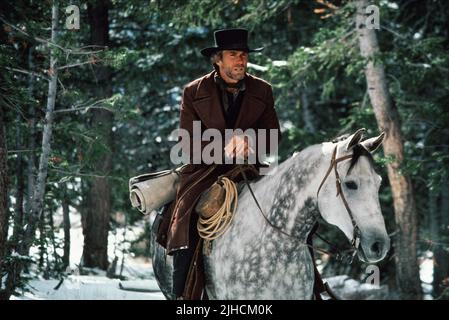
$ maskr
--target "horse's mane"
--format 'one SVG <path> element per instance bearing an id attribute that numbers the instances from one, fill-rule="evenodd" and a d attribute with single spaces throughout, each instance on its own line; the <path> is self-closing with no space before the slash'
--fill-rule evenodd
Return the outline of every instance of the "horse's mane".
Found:
<path id="1" fill-rule="evenodd" d="M 359 143 L 360 144 L 355 145 L 352 150 L 353 150 L 353 156 L 351 160 L 350 166 L 348 170 L 347 174 L 349 174 L 351 170 L 355 165 L 360 157 L 362 156 L 366 156 L 371 166 L 374 166 L 374 160 L 372 155 L 363 145 Z"/>

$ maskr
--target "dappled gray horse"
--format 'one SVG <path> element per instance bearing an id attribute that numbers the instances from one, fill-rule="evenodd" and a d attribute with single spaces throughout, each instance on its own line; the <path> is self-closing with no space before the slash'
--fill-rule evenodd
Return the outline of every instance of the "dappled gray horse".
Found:
<path id="1" fill-rule="evenodd" d="M 305 243 L 308 235 L 320 214 L 325 221 L 338 227 L 350 241 L 359 242 L 357 253 L 361 260 L 370 263 L 378 262 L 385 257 L 390 247 L 390 240 L 387 234 L 378 198 L 378 192 L 382 178 L 374 171 L 371 153 L 375 151 L 382 142 L 384 134 L 362 141 L 363 128 L 349 137 L 311 146 L 300 152 L 295 154 L 275 168 L 271 174 L 251 183 L 251 187 L 269 222 L 263 217 L 247 187 L 240 193 L 238 206 L 232 225 L 224 235 L 214 241 L 210 255 L 204 257 L 207 295 L 212 299 L 311 299 L 313 295 L 314 272 L 312 259 L 308 248 Z M 156 248 L 153 263 L 155 274 L 161 289 L 167 298 L 173 298 L 170 293 L 171 285 L 171 257 L 166 258 L 163 249 L 153 241 Z M 331 159 L 338 159 L 334 169 L 331 165 Z M 337 178 L 341 182 L 341 191 L 337 190 Z"/>

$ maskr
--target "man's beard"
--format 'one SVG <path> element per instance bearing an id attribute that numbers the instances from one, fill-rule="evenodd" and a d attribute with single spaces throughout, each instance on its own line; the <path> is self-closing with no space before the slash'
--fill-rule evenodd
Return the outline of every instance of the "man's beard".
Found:
<path id="1" fill-rule="evenodd" d="M 245 75 L 246 69 L 243 65 L 242 67 L 237 67 L 238 70 L 234 70 L 234 68 L 225 68 L 225 74 L 230 78 L 238 81 L 243 79 Z"/>

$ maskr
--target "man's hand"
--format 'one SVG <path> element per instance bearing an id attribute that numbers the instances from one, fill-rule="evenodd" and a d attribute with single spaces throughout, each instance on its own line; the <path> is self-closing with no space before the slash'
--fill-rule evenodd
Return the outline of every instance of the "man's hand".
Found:
<path id="1" fill-rule="evenodd" d="M 246 158 L 250 155 L 248 154 L 253 154 L 254 150 L 250 147 L 248 141 L 248 137 L 247 137 L 240 135 L 234 135 L 224 149 L 225 150 L 225 154 L 227 157 Z"/>

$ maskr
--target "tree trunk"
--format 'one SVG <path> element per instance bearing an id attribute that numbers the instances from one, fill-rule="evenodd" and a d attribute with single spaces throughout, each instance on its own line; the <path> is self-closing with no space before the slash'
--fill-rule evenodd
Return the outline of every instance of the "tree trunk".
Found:
<path id="1" fill-rule="evenodd" d="M 14 208 L 14 224 L 12 237 L 8 247 L 9 254 L 13 251 L 19 252 L 18 245 L 24 234 L 24 223 L 27 216 L 26 212 L 29 212 L 29 204 L 31 198 L 29 194 L 30 190 L 33 190 L 34 184 L 34 172 L 29 172 L 28 173 L 28 182 L 32 181 L 33 185 L 28 185 L 28 193 L 25 194 L 25 158 L 20 151 L 17 155 L 16 168 L 17 185 L 16 198 L 16 202 Z M 22 136 L 20 123 L 22 120 L 22 114 L 17 114 L 16 143 L 16 150 L 25 149 L 22 144 Z M 28 123 L 30 127 L 30 134 L 32 131 L 32 138 L 34 141 L 35 137 L 34 131 L 35 129 L 35 107 L 34 103 L 30 103 L 30 115 L 28 118 Z M 27 55 L 28 64 L 29 70 L 33 70 L 34 67 L 32 55 L 35 48 L 30 44 Z M 34 80 L 33 74 L 28 76 L 28 94 L 30 98 L 33 96 Z M 33 159 L 33 171 L 35 167 L 34 165 L 35 153 L 32 151 L 29 154 L 29 159 Z M 28 149 L 30 150 L 34 150 L 35 144 L 33 140 L 33 145 Z M 28 166 L 30 166 L 31 161 L 28 161 Z"/>
<path id="2" fill-rule="evenodd" d="M 306 131 L 313 134 L 316 132 L 315 126 L 313 121 L 313 117 L 310 110 L 310 106 L 307 92 L 305 88 L 303 88 L 301 94 L 301 103 L 302 115 L 305 126 Z"/>
<path id="3" fill-rule="evenodd" d="M 24 158 L 21 152 L 17 153 L 16 170 L 17 181 L 16 202 L 14 212 L 14 226 L 12 240 L 12 249 L 17 251 L 17 246 L 19 239 L 21 239 L 23 231 L 24 215 L 24 201 L 28 203 L 28 200 L 25 201 L 24 196 L 25 191 L 24 170 Z M 22 143 L 22 136 L 20 123 L 22 120 L 22 115 L 18 113 L 17 118 L 16 139 L 16 150 L 20 150 L 23 148 Z M 31 45 L 28 50 L 27 56 L 29 70 L 33 70 L 33 62 L 32 60 L 33 46 Z M 34 79 L 32 75 L 29 75 L 28 80 L 28 92 L 30 98 L 33 95 Z M 33 104 L 31 104 L 30 111 L 35 109 Z M 34 152 L 30 152 L 30 156 L 34 158 Z M 29 191 L 34 186 L 28 186 Z M 32 118 L 34 119 L 34 114 Z"/>
<path id="4" fill-rule="evenodd" d="M 31 103 L 29 107 L 29 118 L 28 123 L 29 133 L 28 140 L 28 150 L 33 150 L 28 154 L 27 165 L 27 196 L 25 200 L 24 213 L 25 215 L 24 217 L 26 220 L 31 210 L 31 205 L 35 183 L 36 159 L 36 154 L 34 151 L 36 148 L 36 103 Z M 34 78 L 30 75 L 28 87 L 28 93 L 30 97 L 33 97 L 34 83 Z M 28 60 L 29 70 L 34 70 L 34 65 L 32 55 L 32 53 L 34 50 L 32 46 L 29 51 L 29 55 Z"/>
<path id="5" fill-rule="evenodd" d="M 2 104 L 0 104 L 0 280 L 3 273 L 3 263 L 6 252 L 7 237 L 8 231 L 8 221 L 9 217 L 8 212 L 7 198 L 8 192 L 8 182 L 7 159 L 6 130 L 4 120 L 4 114 Z M 2 289 L 2 281 L 0 281 L 0 292 Z"/>
<path id="6" fill-rule="evenodd" d="M 365 9 L 369 4 L 367 0 L 357 0 L 356 28 L 358 35 L 361 55 L 368 60 L 365 71 L 369 96 L 372 104 L 379 129 L 387 134 L 383 144 L 385 156 L 393 159 L 387 166 L 390 185 L 392 190 L 396 224 L 398 231 L 395 244 L 395 258 L 397 274 L 397 286 L 401 295 L 404 299 L 418 299 L 422 297 L 417 258 L 417 217 L 412 186 L 410 178 L 401 174 L 400 170 L 404 159 L 403 142 L 399 115 L 395 105 L 388 91 L 387 82 L 383 65 L 378 62 L 374 64 L 373 59 L 380 51 L 375 30 L 366 28 L 365 23 L 366 16 Z"/>
<path id="7" fill-rule="evenodd" d="M 109 220 L 111 209 L 111 192 L 108 177 L 94 177 L 91 182 L 87 197 L 87 206 L 84 232 L 84 243 L 82 265 L 86 267 L 96 267 L 105 270 L 108 268 L 108 261 L 107 252 L 108 242 Z M 109 41 L 108 0 L 99 0 L 93 4 L 89 3 L 88 8 L 88 12 L 91 36 L 91 41 L 93 45 L 107 46 Z M 112 137 L 113 115 L 111 112 L 103 109 L 94 109 L 92 112 L 91 124 L 95 127 L 99 141 L 112 150 Z M 111 78 L 111 71 L 105 66 L 100 65 L 94 68 L 96 79 L 96 83 L 93 87 L 93 92 L 96 98 L 107 98 L 112 95 Z M 112 165 L 112 157 L 111 152 L 107 152 L 95 161 L 94 167 L 96 174 L 106 176 L 110 173 Z"/>
<path id="8" fill-rule="evenodd" d="M 42 212 L 44 201 L 44 196 L 46 180 L 47 176 L 48 162 L 51 149 L 51 143 L 54 110 L 57 88 L 57 62 L 55 48 L 51 47 L 50 53 L 49 84 L 46 110 L 42 141 L 42 152 L 40 157 L 38 175 L 30 207 L 27 225 L 22 241 L 18 249 L 18 253 L 23 256 L 28 256 L 30 248 L 35 237 L 36 228 Z M 9 271 L 6 282 L 6 290 L 2 294 L 2 298 L 9 299 L 16 285 L 24 266 L 23 262 L 15 262 Z M 58 1 L 54 0 L 52 7 L 52 15 L 51 42 L 56 43 L 58 16 Z"/>
<path id="9" fill-rule="evenodd" d="M 69 200 L 67 192 L 67 187 L 64 187 L 64 192 L 62 205 L 63 213 L 63 219 L 64 237 L 63 258 L 62 256 L 63 268 L 64 270 L 68 267 L 70 266 L 70 247 L 71 241 L 70 236 L 71 222 L 70 224 Z"/>
<path id="10" fill-rule="evenodd" d="M 14 224 L 12 240 L 12 245 L 15 251 L 18 242 L 21 237 L 23 229 L 24 207 L 24 194 L 25 190 L 24 171 L 24 162 L 23 157 L 19 151 L 16 164 L 17 187 L 16 196 L 16 202 L 14 208 Z M 17 139 L 20 139 L 20 129 L 18 124 L 17 129 Z M 17 150 L 21 150 L 22 146 L 19 142 L 17 145 Z"/>
<path id="11" fill-rule="evenodd" d="M 38 239 L 39 246 L 39 250 L 38 269 L 41 274 L 44 270 L 45 271 L 44 267 L 45 260 L 47 253 L 46 239 L 45 224 L 45 215 L 41 213 L 37 228 L 39 232 L 39 241 Z M 44 276 L 43 274 L 44 279 L 48 279 L 48 275 L 44 272 Z"/>
<path id="12" fill-rule="evenodd" d="M 439 232 L 438 230 L 441 222 L 440 219 L 440 215 L 438 205 L 438 198 L 439 200 L 438 193 L 435 191 L 429 190 L 428 193 L 429 193 L 428 200 L 428 214 L 426 215 L 426 219 L 428 222 L 428 226 L 429 234 L 428 239 L 438 241 L 436 238 L 438 237 Z"/>
<path id="13" fill-rule="evenodd" d="M 442 294 L 444 290 L 449 290 L 449 257 L 447 240 L 449 239 L 448 233 L 449 223 L 449 187 L 447 177 L 444 177 L 441 186 L 441 206 L 439 212 L 439 221 L 438 230 L 433 236 L 437 242 L 434 246 L 434 261 L 433 284 L 433 294 L 436 299 Z"/>
<path id="14" fill-rule="evenodd" d="M 57 61 L 55 49 L 53 47 L 50 54 L 49 85 L 45 118 L 42 141 L 42 151 L 39 162 L 39 166 L 37 180 L 34 189 L 33 198 L 31 204 L 31 211 L 29 216 L 22 249 L 22 254 L 28 254 L 30 246 L 35 234 L 36 222 L 38 221 L 43 209 L 45 188 L 48 170 L 48 163 L 51 150 L 51 143 L 53 124 L 55 100 L 56 100 L 57 84 Z M 52 26 L 51 39 L 53 43 L 56 43 L 58 16 L 58 4 L 56 0 L 53 2 L 52 13 Z"/>
<path id="15" fill-rule="evenodd" d="M 50 274 L 54 272 L 59 275 L 62 270 L 61 258 L 58 253 L 57 249 L 58 247 L 56 241 L 54 224 L 53 211 L 50 206 L 48 213 L 48 225 L 49 235 L 53 249 L 53 255 L 54 263 L 52 268 L 50 263 L 47 263 L 47 269 Z M 48 258 L 49 256 L 47 252 L 47 254 L 47 261 L 49 260 Z"/>

